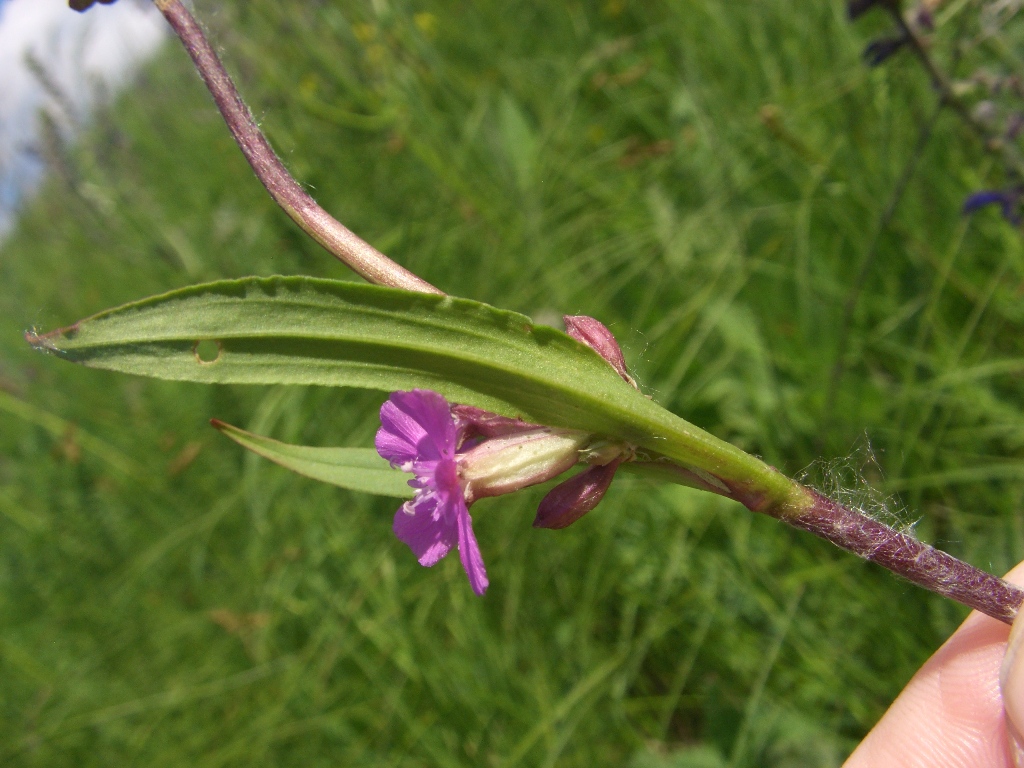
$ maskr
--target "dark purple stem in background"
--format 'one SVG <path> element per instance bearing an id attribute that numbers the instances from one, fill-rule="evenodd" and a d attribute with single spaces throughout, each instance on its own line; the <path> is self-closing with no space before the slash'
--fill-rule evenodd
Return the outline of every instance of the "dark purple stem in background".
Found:
<path id="1" fill-rule="evenodd" d="M 795 515 L 781 518 L 784 522 L 810 532 L 883 567 L 926 589 L 952 599 L 1008 624 L 1012 623 L 1024 600 L 1024 592 L 1015 586 L 914 538 L 872 519 L 863 513 L 843 506 L 812 490 L 813 503 L 809 508 Z"/>
<path id="2" fill-rule="evenodd" d="M 1012 170 L 1019 176 L 1024 176 L 1024 160 L 1017 151 L 1013 143 L 1004 141 L 991 134 L 987 127 L 974 116 L 965 102 L 956 95 L 947 76 L 941 71 L 924 43 L 904 17 L 899 3 L 884 3 L 885 6 L 896 25 L 909 44 L 912 51 L 926 71 L 933 87 L 939 95 L 940 103 L 952 109 L 969 129 L 980 139 L 985 150 L 1003 160 L 1008 168 Z"/>
<path id="3" fill-rule="evenodd" d="M 402 267 L 364 241 L 327 213 L 288 172 L 263 135 L 198 23 L 179 0 L 154 0 L 156 4 L 184 45 L 213 97 L 228 127 L 255 173 L 274 199 L 296 223 L 326 249 L 371 283 L 422 292 L 438 294 L 443 292 Z"/>

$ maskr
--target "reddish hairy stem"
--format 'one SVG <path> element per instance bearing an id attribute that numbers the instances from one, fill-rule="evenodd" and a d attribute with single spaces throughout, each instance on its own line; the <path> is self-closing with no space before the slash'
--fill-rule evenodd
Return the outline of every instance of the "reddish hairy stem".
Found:
<path id="1" fill-rule="evenodd" d="M 214 99 L 228 127 L 256 175 L 280 207 L 308 234 L 327 250 L 371 283 L 421 292 L 439 294 L 444 293 L 396 263 L 353 233 L 323 209 L 288 172 L 260 130 L 229 76 L 196 20 L 179 0 L 153 0 L 185 47 Z"/>
<path id="2" fill-rule="evenodd" d="M 946 75 L 940 70 L 922 41 L 904 17 L 898 3 L 887 5 L 889 12 L 895 23 L 907 40 L 911 49 L 924 68 L 933 86 L 939 95 L 940 104 L 949 106 L 978 138 L 986 151 L 1001 158 L 1007 166 L 1019 175 L 1024 176 L 1024 161 L 1011 142 L 1006 142 L 993 135 L 983 123 L 976 119 L 969 108 L 954 92 Z"/>
<path id="3" fill-rule="evenodd" d="M 764 494 L 753 491 L 743 484 L 687 469 L 673 463 L 653 462 L 637 462 L 630 464 L 623 464 L 623 468 L 645 475 L 705 490 L 739 502 L 752 511 L 765 514 L 824 539 L 845 550 L 877 564 L 917 585 L 967 606 L 1005 623 L 1012 624 L 1024 601 L 1024 591 L 1013 585 L 872 518 L 863 512 L 849 508 L 809 488 L 804 488 L 806 503 L 772 503 Z"/>
<path id="4" fill-rule="evenodd" d="M 871 518 L 863 513 L 846 507 L 811 490 L 813 502 L 810 507 L 792 515 L 779 517 L 784 522 L 812 533 L 881 566 L 926 589 L 954 600 L 1007 624 L 1012 624 L 1024 600 L 1024 591 L 1003 580 Z"/>

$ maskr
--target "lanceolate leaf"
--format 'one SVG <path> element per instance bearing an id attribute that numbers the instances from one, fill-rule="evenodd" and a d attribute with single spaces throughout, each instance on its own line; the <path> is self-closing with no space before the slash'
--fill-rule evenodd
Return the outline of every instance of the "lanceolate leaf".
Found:
<path id="1" fill-rule="evenodd" d="M 45 335 L 27 334 L 32 345 L 87 366 L 161 378 L 213 383 L 291 384 L 364 387 L 389 391 L 418 387 L 436 390 L 452 400 L 538 423 L 580 429 L 628 441 L 718 476 L 745 478 L 778 499 L 793 494 L 794 485 L 756 459 L 667 412 L 626 383 L 595 351 L 552 328 L 534 325 L 528 317 L 468 300 L 345 282 L 298 277 L 272 277 L 223 281 L 182 289 L 110 310 Z"/>
<path id="2" fill-rule="evenodd" d="M 407 482 L 413 478 L 410 474 L 394 469 L 371 448 L 316 447 L 293 445 L 257 435 L 217 420 L 211 420 L 212 425 L 240 445 L 270 460 L 299 474 L 351 490 L 401 498 L 411 498 L 414 492 Z"/>

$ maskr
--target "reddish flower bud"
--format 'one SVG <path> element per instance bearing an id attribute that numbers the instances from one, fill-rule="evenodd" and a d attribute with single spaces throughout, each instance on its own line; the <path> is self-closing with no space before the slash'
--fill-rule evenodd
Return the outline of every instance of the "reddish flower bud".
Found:
<path id="1" fill-rule="evenodd" d="M 622 458 L 618 458 L 605 465 L 594 465 L 556 486 L 541 501 L 533 525 L 539 528 L 562 529 L 575 522 L 598 505 L 608 489 Z"/>
<path id="2" fill-rule="evenodd" d="M 636 383 L 628 374 L 621 349 L 613 335 L 607 327 L 597 320 L 588 316 L 564 316 L 563 320 L 566 327 L 566 333 L 574 339 L 592 348 L 608 362 L 625 381 L 636 387 Z"/>

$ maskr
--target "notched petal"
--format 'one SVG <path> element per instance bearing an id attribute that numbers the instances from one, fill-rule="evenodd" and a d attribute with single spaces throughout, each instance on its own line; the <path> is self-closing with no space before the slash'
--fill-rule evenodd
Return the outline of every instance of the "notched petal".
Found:
<path id="1" fill-rule="evenodd" d="M 415 461 L 429 461 L 452 457 L 455 449 L 456 431 L 448 402 L 439 394 L 428 390 L 413 390 L 409 392 L 394 392 L 382 406 L 380 411 L 381 425 L 375 439 L 375 445 L 381 456 L 396 466 Z"/>
<path id="2" fill-rule="evenodd" d="M 461 510 L 457 510 L 458 542 L 460 559 L 473 591 L 480 596 L 484 594 L 489 584 L 480 550 L 472 528 L 472 521 L 467 509 L 463 503 Z"/>
<path id="3" fill-rule="evenodd" d="M 434 511 L 436 507 L 436 499 L 435 506 L 425 504 L 417 505 L 410 505 L 411 513 L 404 504 L 394 515 L 393 530 L 396 536 L 411 549 L 421 565 L 431 567 L 441 560 L 457 541 L 458 533 L 454 526 L 446 525 L 442 515 L 442 520 L 435 519 Z"/>

